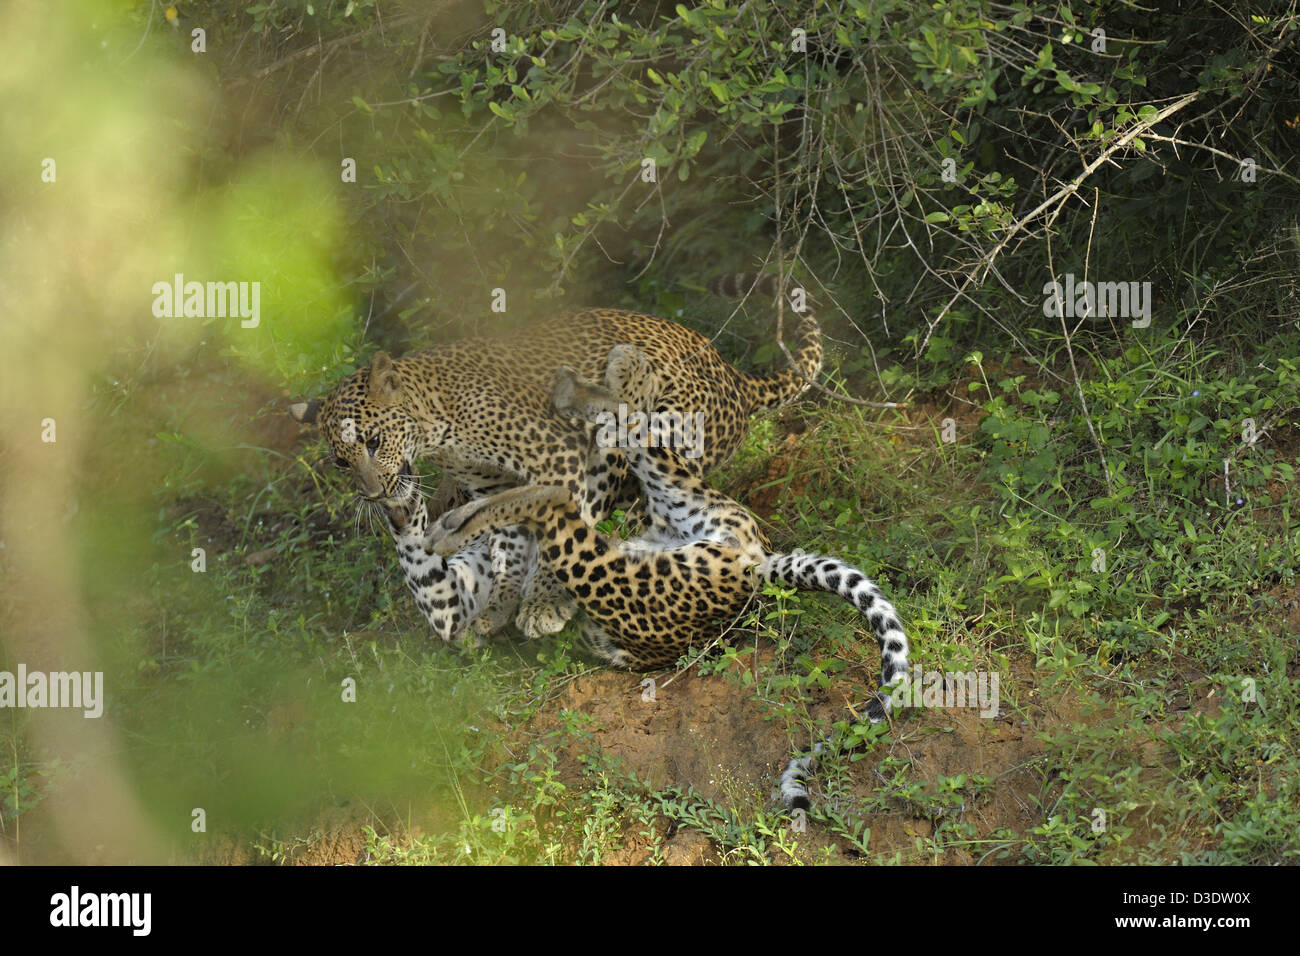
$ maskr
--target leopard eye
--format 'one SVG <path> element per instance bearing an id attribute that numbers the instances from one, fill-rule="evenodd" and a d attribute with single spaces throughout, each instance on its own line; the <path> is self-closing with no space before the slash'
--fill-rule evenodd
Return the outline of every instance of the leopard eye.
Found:
<path id="1" fill-rule="evenodd" d="M 367 448 L 372 454 L 378 450 L 380 443 L 380 438 L 378 434 L 374 434 L 367 440 L 366 445 Z"/>

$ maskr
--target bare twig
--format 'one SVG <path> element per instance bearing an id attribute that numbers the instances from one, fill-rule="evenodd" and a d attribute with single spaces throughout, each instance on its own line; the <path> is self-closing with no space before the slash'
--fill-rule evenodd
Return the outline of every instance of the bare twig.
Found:
<path id="1" fill-rule="evenodd" d="M 249 74 L 235 77 L 225 81 L 224 85 L 230 89 L 255 80 L 261 79 L 299 60 L 320 54 L 327 49 L 340 45 L 350 43 L 369 35 L 369 30 L 361 30 L 356 32 L 328 40 L 321 41 L 287 55 L 263 68 L 256 70 Z M 416 16 L 408 14 L 391 19 L 390 25 L 397 25 L 414 20 Z"/>
<path id="2" fill-rule="evenodd" d="M 1059 308 L 1059 312 L 1067 353 L 1072 371 L 1075 388 L 1093 443 L 1102 464 L 1108 496 L 1113 496 L 1114 492 L 1113 484 L 1104 450 L 1089 413 L 1087 402 L 1082 389 L 1081 381 L 1072 346 L 1071 334 L 1066 324 L 1064 308 Z M 1084 279 L 1087 282 L 1092 243 L 1099 207 L 1099 191 L 1094 187 L 1094 199 L 1088 239 L 1085 256 Z M 1049 231 L 1046 237 L 1049 268 L 1054 275 L 1053 258 L 1051 250 L 1051 235 Z"/>
<path id="3" fill-rule="evenodd" d="M 1240 169 L 1243 159 L 1206 144 L 1182 139 L 1175 136 L 1167 136 L 1148 132 L 1147 138 L 1153 141 L 1170 143 L 1175 146 L 1185 146 L 1206 151 L 1230 161 Z M 1300 186 L 1300 178 L 1281 170 L 1256 164 L 1256 171 L 1282 177 Z"/>
<path id="4" fill-rule="evenodd" d="M 1001 240 L 976 264 L 965 280 L 928 327 L 926 334 L 916 350 L 917 357 L 924 351 L 935 329 L 971 285 L 982 282 L 996 260 L 1012 241 L 1034 221 L 1059 206 L 1076 193 L 1082 183 L 1114 155 L 1152 127 L 1185 108 L 1200 98 L 1202 92 L 1196 91 L 1184 96 L 1160 110 L 1155 116 L 1136 124 L 1104 150 L 1073 179 L 1011 225 Z"/>

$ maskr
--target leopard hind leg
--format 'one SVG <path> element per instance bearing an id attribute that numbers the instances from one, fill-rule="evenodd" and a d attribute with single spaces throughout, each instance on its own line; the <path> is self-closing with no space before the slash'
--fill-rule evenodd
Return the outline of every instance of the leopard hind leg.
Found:
<path id="1" fill-rule="evenodd" d="M 581 643 L 591 654 L 611 666 L 622 668 L 634 668 L 637 664 L 637 658 L 625 649 L 620 641 L 599 625 L 589 620 L 584 620 L 580 628 Z"/>

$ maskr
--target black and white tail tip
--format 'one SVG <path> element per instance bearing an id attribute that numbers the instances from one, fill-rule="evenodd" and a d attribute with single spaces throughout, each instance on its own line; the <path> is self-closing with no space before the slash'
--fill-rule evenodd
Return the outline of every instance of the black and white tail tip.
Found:
<path id="1" fill-rule="evenodd" d="M 794 553 L 770 557 L 760 571 L 765 579 L 799 587 L 836 593 L 855 606 L 872 627 L 881 650 L 881 689 L 867 705 L 866 714 L 870 722 L 877 723 L 886 718 L 892 703 L 892 689 L 904 680 L 908 667 L 909 645 L 895 609 L 871 580 L 855 568 L 835 558 Z M 806 782 L 826 744 L 819 742 L 790 761 L 780 778 L 779 790 L 782 803 L 789 809 L 807 809 L 810 805 Z"/>

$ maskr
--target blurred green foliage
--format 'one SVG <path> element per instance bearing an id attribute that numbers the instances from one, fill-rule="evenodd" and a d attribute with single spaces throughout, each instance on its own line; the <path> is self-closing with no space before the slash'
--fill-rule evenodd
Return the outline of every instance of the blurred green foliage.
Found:
<path id="1" fill-rule="evenodd" d="M 1033 826 L 981 833 L 964 813 L 995 785 L 981 772 L 920 780 L 871 733 L 863 742 L 882 789 L 853 799 L 846 758 L 828 759 L 820 823 L 855 854 L 872 855 L 870 817 L 891 811 L 934 824 L 907 859 L 1274 862 L 1294 855 L 1297 719 L 1294 638 L 1281 607 L 1294 590 L 1300 534 L 1295 513 L 1297 302 L 1297 16 L 1286 3 L 1259 4 L 1248 13 L 1172 5 L 793 0 L 788 2 L 274 0 L 179 3 L 175 26 L 156 2 L 73 5 L 56 23 L 29 1 L 5 9 L 0 85 L 21 108 L 0 112 L 2 285 L 25 308 L 6 324 L 5 448 L 14 449 L 54 400 L 41 383 L 55 377 L 78 457 L 46 466 L 64 478 L 75 557 L 68 582 L 109 679 L 131 777 L 161 830 L 188 849 L 189 808 L 205 805 L 217 830 L 271 829 L 269 856 L 284 859 L 282 835 L 330 803 L 431 812 L 434 832 L 422 843 L 371 835 L 369 850 L 379 860 L 598 862 L 634 829 L 663 855 L 661 820 L 705 833 L 728 861 L 800 859 L 799 843 L 765 810 L 651 787 L 592 757 L 583 788 L 559 779 L 557 754 L 585 729 L 505 755 L 496 731 L 525 722 L 575 671 L 566 640 L 457 654 L 430 647 L 383 538 L 356 516 L 345 483 L 277 429 L 286 396 L 323 392 L 379 346 L 399 350 L 504 326 L 580 301 L 660 312 L 706 330 L 742 366 L 780 361 L 768 324 L 735 319 L 700 293 L 711 275 L 780 264 L 813 293 L 832 348 L 827 382 L 851 395 L 912 401 L 913 409 L 880 413 L 827 402 L 791 428 L 766 420 L 720 482 L 779 490 L 770 522 L 778 544 L 830 551 L 871 568 L 898 597 L 924 662 L 1031 672 L 1006 707 L 1027 725 L 1039 688 L 1059 687 L 1102 714 L 1091 723 L 1042 729 Z M 774 592 L 749 623 L 779 648 L 763 684 L 792 735 L 807 736 L 805 702 L 872 658 L 849 610 Z M 9 713 L 0 733 L 0 825 L 23 819 L 68 773 L 69 761 L 32 744 L 28 720 Z M 180 272 L 189 279 L 262 282 L 260 327 L 215 318 L 152 320 L 145 289 Z M 1152 326 L 1046 315 L 1043 286 L 1066 273 L 1093 280 L 1153 283 Z M 1191 683 L 1229 689 L 1256 678 L 1266 707 L 1230 695 L 1221 709 L 1180 707 Z M 738 694 L 760 681 L 752 647 L 727 647 L 699 670 L 737 674 Z M 29 511 L 6 455 L 0 471 L 9 516 Z M 43 156 L 59 159 L 58 191 L 38 181 Z M 958 441 L 940 440 L 938 418 L 957 410 Z M 1119 823 L 1100 833 L 1089 824 L 1099 804 Z M 359 680 L 358 704 L 340 704 L 343 678 Z M 1142 765 L 1134 749 L 1150 743 L 1167 759 Z M 508 290 L 508 314 L 490 312 L 492 289 Z M 7 588 L 0 611 L 22 604 L 21 589 Z"/>

